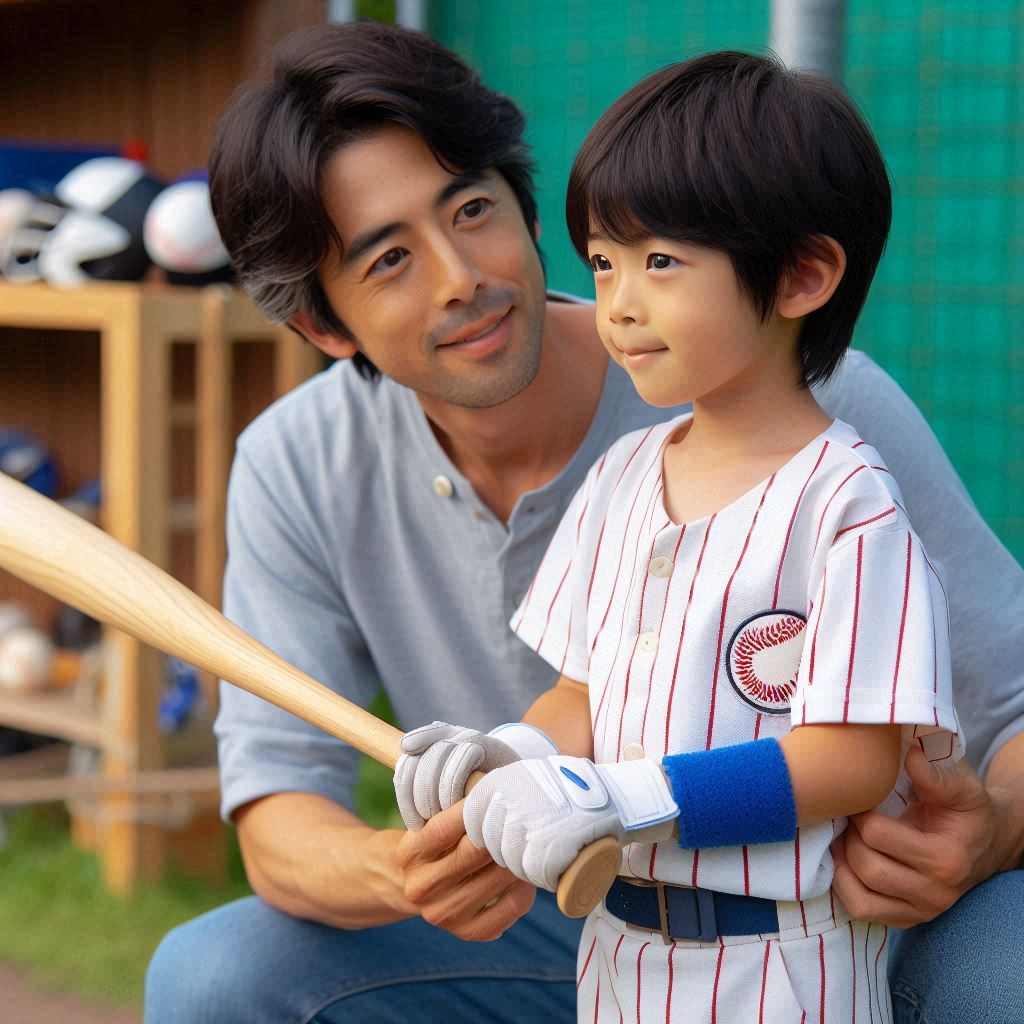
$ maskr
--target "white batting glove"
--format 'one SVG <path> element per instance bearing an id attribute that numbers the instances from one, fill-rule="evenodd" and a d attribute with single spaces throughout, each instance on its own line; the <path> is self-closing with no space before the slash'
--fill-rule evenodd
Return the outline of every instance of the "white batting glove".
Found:
<path id="1" fill-rule="evenodd" d="M 414 832 L 422 829 L 426 820 L 462 799 L 469 776 L 478 770 L 486 772 L 498 767 L 511 764 L 525 757 L 535 758 L 557 753 L 557 747 L 542 731 L 523 723 L 507 723 L 485 734 L 473 729 L 435 722 L 407 733 L 401 741 L 403 752 L 395 767 L 394 784 L 398 806 L 406 827 Z"/>
<path id="2" fill-rule="evenodd" d="M 468 795 L 463 813 L 466 833 L 475 846 L 486 847 L 495 862 L 522 879 L 553 892 L 560 877 L 581 850 L 595 840 L 612 834 L 621 844 L 629 833 L 644 832 L 643 841 L 657 842 L 670 837 L 679 810 L 659 763 L 649 758 L 597 765 L 588 759 L 559 756 L 517 762 L 491 772 Z"/>

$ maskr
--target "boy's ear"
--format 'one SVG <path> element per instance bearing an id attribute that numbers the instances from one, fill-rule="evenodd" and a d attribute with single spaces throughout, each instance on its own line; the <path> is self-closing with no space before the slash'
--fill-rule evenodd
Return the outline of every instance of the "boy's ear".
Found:
<path id="1" fill-rule="evenodd" d="M 795 264 L 784 276 L 780 288 L 776 310 L 781 317 L 795 319 L 806 315 L 822 307 L 832 297 L 842 278 L 846 265 L 846 255 L 841 245 L 829 236 L 816 235 L 805 242 L 798 251 Z"/>
<path id="2" fill-rule="evenodd" d="M 345 359 L 350 358 L 357 354 L 358 350 L 353 342 L 332 332 L 321 329 L 317 326 L 315 321 L 308 313 L 300 311 L 293 315 L 287 322 L 289 326 L 312 344 L 329 356 L 336 359 Z"/>

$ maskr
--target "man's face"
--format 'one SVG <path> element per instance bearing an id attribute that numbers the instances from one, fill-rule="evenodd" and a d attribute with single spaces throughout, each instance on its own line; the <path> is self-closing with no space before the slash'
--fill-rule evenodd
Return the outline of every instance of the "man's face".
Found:
<path id="1" fill-rule="evenodd" d="M 335 252 L 320 266 L 319 277 L 328 301 L 352 334 L 355 345 L 383 374 L 425 396 L 462 407 L 487 408 L 509 400 L 531 383 L 539 366 L 546 289 L 538 253 L 513 192 L 498 171 L 456 175 L 444 169 L 418 135 L 402 126 L 386 126 L 371 136 L 343 147 L 325 163 L 323 179 L 324 203 L 344 246 L 341 257 Z"/>

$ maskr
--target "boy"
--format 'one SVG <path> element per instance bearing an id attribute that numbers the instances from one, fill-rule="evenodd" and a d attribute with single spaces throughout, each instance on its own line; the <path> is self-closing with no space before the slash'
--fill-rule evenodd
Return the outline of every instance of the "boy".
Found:
<path id="1" fill-rule="evenodd" d="M 620 879 L 586 924 L 578 960 L 579 1020 L 779 1020 L 892 1019 L 885 979 L 886 927 L 852 920 L 830 893 L 833 865 L 828 848 L 849 815 L 880 805 L 894 812 L 913 799 L 902 759 L 913 744 L 931 761 L 963 756 L 951 695 L 946 595 L 906 517 L 899 492 L 878 455 L 848 425 L 823 414 L 807 387 L 830 376 L 844 355 L 887 235 L 892 204 L 878 147 L 849 101 L 834 85 L 760 57 L 722 52 L 652 74 L 613 105 L 585 140 L 570 177 L 567 213 L 574 246 L 594 269 L 600 339 L 648 403 L 665 408 L 691 401 L 692 413 L 623 438 L 595 465 L 558 529 L 512 628 L 561 674 L 558 684 L 535 702 L 523 721 L 486 735 L 437 724 L 407 735 L 395 782 L 400 806 L 410 828 L 458 799 L 470 770 L 489 770 L 463 808 L 467 835 L 518 876 L 550 890 L 581 847 L 604 834 L 627 840 Z"/>

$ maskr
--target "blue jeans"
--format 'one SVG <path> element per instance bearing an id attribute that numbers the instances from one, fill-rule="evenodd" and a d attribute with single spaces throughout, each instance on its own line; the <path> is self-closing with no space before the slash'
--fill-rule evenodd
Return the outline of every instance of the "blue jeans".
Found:
<path id="1" fill-rule="evenodd" d="M 494 943 L 467 943 L 418 919 L 357 931 L 345 931 L 299 920 L 275 911 L 255 896 L 216 909 L 169 932 L 153 956 L 146 980 L 145 1024 L 417 1024 L 472 1024 L 532 1021 L 575 1023 L 575 977 L 576 953 L 582 922 L 562 917 L 551 894 L 539 892 L 533 909 Z"/>
<path id="2" fill-rule="evenodd" d="M 998 874 L 964 895 L 952 908 L 931 922 L 894 935 L 889 968 L 895 1024 L 1024 1024 L 1024 870 Z"/>

